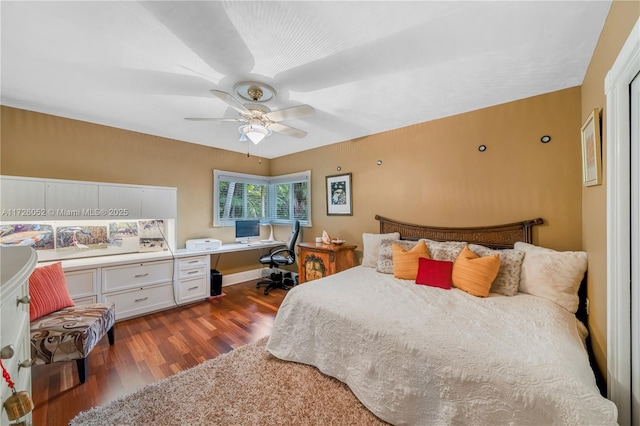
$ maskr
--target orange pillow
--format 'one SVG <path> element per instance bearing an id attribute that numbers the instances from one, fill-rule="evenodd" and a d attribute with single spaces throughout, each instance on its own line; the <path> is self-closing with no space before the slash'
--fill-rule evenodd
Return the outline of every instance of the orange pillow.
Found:
<path id="1" fill-rule="evenodd" d="M 455 287 L 475 296 L 484 297 L 488 296 L 493 281 L 497 275 L 500 267 L 500 255 L 496 254 L 484 257 L 478 256 L 466 246 L 454 261 L 452 276 L 452 282 Z"/>
<path id="2" fill-rule="evenodd" d="M 415 247 L 408 251 L 407 251 L 398 244 L 394 243 L 392 245 L 393 269 L 394 277 L 399 279 L 416 280 L 419 264 L 419 257 L 430 259 L 429 254 L 425 241 L 421 240 Z"/>
<path id="3" fill-rule="evenodd" d="M 60 261 L 53 264 L 37 268 L 33 271 L 29 279 L 30 311 L 30 322 L 48 314 L 67 307 L 74 306 L 74 302 L 71 298 L 67 288 L 64 274 Z"/>

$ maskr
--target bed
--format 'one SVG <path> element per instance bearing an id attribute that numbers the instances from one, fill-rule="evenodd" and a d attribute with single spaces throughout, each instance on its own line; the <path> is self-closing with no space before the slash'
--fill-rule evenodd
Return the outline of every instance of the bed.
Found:
<path id="1" fill-rule="evenodd" d="M 585 347 L 586 327 L 576 317 L 579 305 L 578 288 L 586 270 L 586 254 L 582 252 L 559 252 L 532 245 L 532 229 L 544 221 L 537 219 L 497 226 L 472 228 L 445 228 L 414 225 L 376 216 L 380 223 L 380 234 L 363 234 L 363 264 L 337 274 L 297 286 L 290 290 L 278 311 L 266 349 L 280 359 L 312 365 L 324 373 L 346 383 L 362 403 L 379 418 L 393 424 L 429 425 L 460 424 L 536 424 L 592 424 L 603 425 L 616 424 L 617 412 L 615 404 L 600 395 Z M 424 243 L 432 259 L 428 265 L 455 265 L 465 247 L 481 253 L 477 258 L 499 258 L 499 270 L 487 295 L 480 297 L 454 286 L 448 290 L 434 285 L 416 285 L 424 271 L 421 263 L 415 280 L 396 274 L 404 259 Z M 510 287 L 493 287 L 506 270 Z M 389 246 L 396 251 L 395 265 L 389 265 Z"/>

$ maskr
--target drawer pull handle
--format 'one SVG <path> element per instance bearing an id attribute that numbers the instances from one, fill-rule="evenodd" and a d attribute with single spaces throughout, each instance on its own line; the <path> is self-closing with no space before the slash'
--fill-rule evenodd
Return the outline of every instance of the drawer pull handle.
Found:
<path id="1" fill-rule="evenodd" d="M 143 297 L 145 298 L 135 299 L 134 302 L 142 302 L 147 300 L 149 298 L 147 297 Z"/>
<path id="2" fill-rule="evenodd" d="M 21 303 L 25 304 L 29 304 L 31 300 L 31 297 L 28 295 L 26 295 L 22 297 L 17 297 L 17 302 L 16 306 L 20 304 Z"/>
<path id="3" fill-rule="evenodd" d="M 195 286 L 188 289 L 188 291 L 190 291 L 195 290 L 199 288 L 199 286 Z"/>
<path id="4" fill-rule="evenodd" d="M 188 262 L 188 263 L 192 264 L 197 263 L 200 261 L 198 260 L 193 260 Z"/>
<path id="5" fill-rule="evenodd" d="M 200 272 L 198 271 L 189 271 L 188 274 L 197 274 Z"/>
<path id="6" fill-rule="evenodd" d="M 133 276 L 136 278 L 140 278 L 145 277 L 149 275 L 150 274 L 147 273 L 143 274 L 137 274 Z"/>
<path id="7" fill-rule="evenodd" d="M 15 349 L 13 345 L 10 344 L 5 346 L 0 349 L 0 358 L 3 359 L 9 359 L 13 357 L 15 353 Z"/>
<path id="8" fill-rule="evenodd" d="M 18 363 L 18 370 L 20 370 L 22 368 L 30 368 L 32 364 L 32 362 L 29 358 L 25 360 Z"/>

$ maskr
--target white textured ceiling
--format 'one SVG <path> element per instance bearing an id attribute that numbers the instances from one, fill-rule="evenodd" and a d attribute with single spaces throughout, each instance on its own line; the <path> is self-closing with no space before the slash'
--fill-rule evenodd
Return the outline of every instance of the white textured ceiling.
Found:
<path id="1" fill-rule="evenodd" d="M 425 1 L 363 1 L 239 2 L 194 1 L 110 2 L 4 1 L 0 2 L 1 25 L 1 103 L 6 105 L 244 153 L 271 158 L 570 87 L 581 84 L 610 6 L 610 1 L 445 2 Z M 239 142 L 238 122 L 187 122 L 184 117 L 238 117 L 238 113 L 208 91 L 215 89 L 232 93 L 234 84 L 247 80 L 264 82 L 276 88 L 277 96 L 265 105 L 274 110 L 308 103 L 316 110 L 315 116 L 282 122 L 309 133 L 300 139 L 275 133 L 255 147 L 249 141 Z"/>

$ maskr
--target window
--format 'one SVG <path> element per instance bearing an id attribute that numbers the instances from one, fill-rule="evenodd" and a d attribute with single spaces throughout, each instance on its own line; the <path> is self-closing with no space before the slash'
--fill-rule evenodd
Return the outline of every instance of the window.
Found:
<path id="1" fill-rule="evenodd" d="M 311 220 L 310 171 L 278 176 L 270 177 L 214 170 L 214 226 L 228 226 L 233 224 L 236 219 L 258 219 L 270 223 L 291 223 L 296 219 L 300 221 L 301 225 L 311 226 Z"/>

